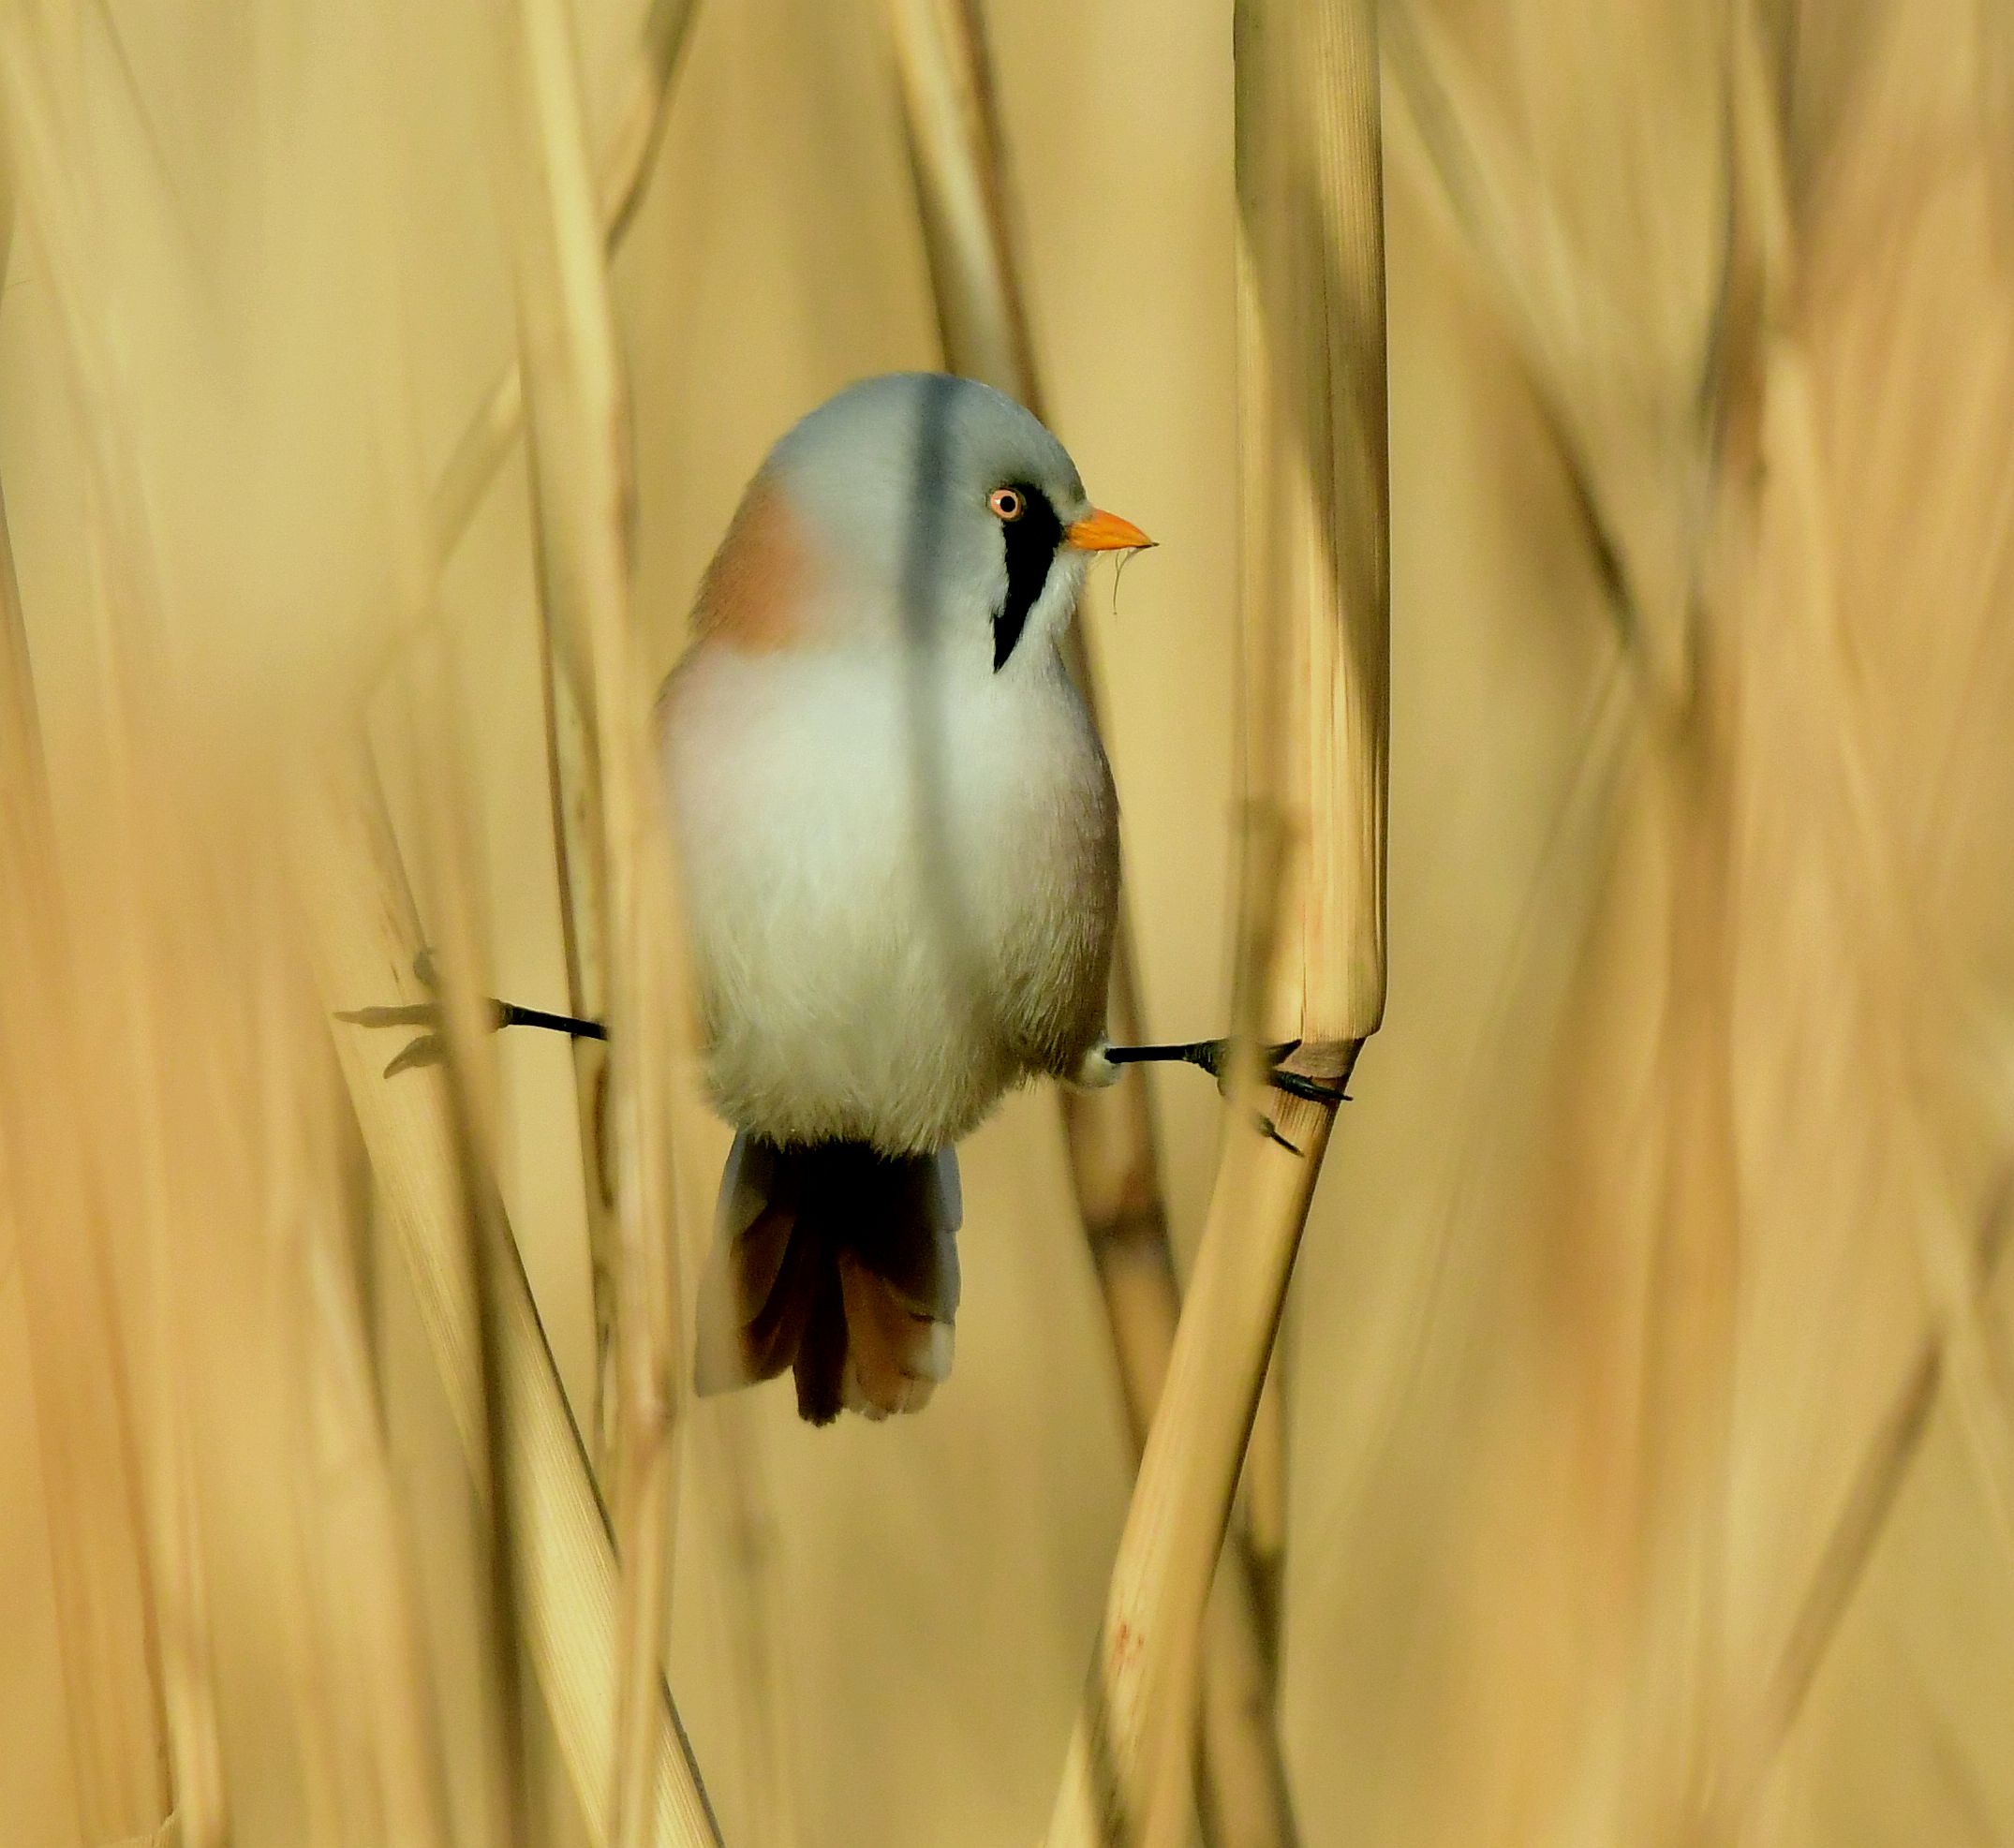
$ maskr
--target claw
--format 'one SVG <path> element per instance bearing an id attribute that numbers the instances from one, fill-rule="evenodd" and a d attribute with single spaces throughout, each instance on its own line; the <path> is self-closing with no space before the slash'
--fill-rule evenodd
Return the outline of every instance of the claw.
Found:
<path id="1" fill-rule="evenodd" d="M 1207 1048 L 1206 1067 L 1222 1086 L 1227 1076 L 1223 1069 L 1234 1042 L 1230 1038 L 1206 1042 Z M 1291 1057 L 1303 1042 L 1298 1037 L 1261 1047 L 1268 1074 L 1275 1074 L 1282 1061 Z"/>
<path id="2" fill-rule="evenodd" d="M 437 1003 L 418 1003 L 394 1006 L 375 1006 L 338 1012 L 335 1017 L 347 1023 L 371 1027 L 408 1025 L 433 1027 L 438 1024 L 440 1011 Z"/>
<path id="3" fill-rule="evenodd" d="M 446 1042 L 441 1034 L 436 1032 L 425 1034 L 412 1041 L 386 1065 L 383 1075 L 389 1079 L 406 1071 L 442 1063 L 446 1057 Z"/>
<path id="4" fill-rule="evenodd" d="M 1299 1049 L 1303 1042 L 1296 1037 L 1266 1049 L 1267 1060 L 1266 1078 L 1271 1087 L 1300 1100 L 1335 1106 L 1350 1100 L 1343 1083 L 1332 1083 L 1283 1069 L 1284 1061 Z"/>
<path id="5" fill-rule="evenodd" d="M 1297 1158 L 1302 1154 L 1301 1149 L 1282 1135 L 1274 1120 L 1261 1113 L 1257 1118 L 1258 1126 L 1266 1138 Z"/>
<path id="6" fill-rule="evenodd" d="M 1306 1101 L 1333 1105 L 1351 1100 L 1345 1088 L 1340 1084 L 1332 1084 L 1283 1070 L 1276 1066 L 1268 1070 L 1268 1082 L 1275 1087 L 1289 1095 Z"/>

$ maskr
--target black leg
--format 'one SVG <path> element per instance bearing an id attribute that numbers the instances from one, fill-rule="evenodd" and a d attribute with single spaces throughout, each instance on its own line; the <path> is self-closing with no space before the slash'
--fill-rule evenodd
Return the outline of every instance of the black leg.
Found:
<path id="1" fill-rule="evenodd" d="M 494 1001 L 496 1027 L 527 1027 L 563 1033 L 570 1037 L 604 1041 L 608 1038 L 606 1027 L 600 1022 L 524 1007 L 505 1001 Z"/>
<path id="2" fill-rule="evenodd" d="M 435 1001 L 338 1012 L 337 1019 L 368 1027 L 409 1026 L 427 1029 L 403 1048 L 384 1069 L 387 1078 L 408 1069 L 440 1062 L 446 1052 L 440 1003 Z M 601 1023 L 490 998 L 491 1031 L 518 1025 L 565 1033 L 571 1037 L 605 1040 L 608 1032 Z M 423 949 L 414 957 L 413 973 L 423 985 L 437 992 L 439 981 L 430 950 Z"/>
<path id="3" fill-rule="evenodd" d="M 1220 1039 L 1191 1042 L 1115 1047 L 1106 1047 L 1105 1056 L 1113 1064 L 1161 1062 L 1186 1062 L 1196 1066 L 1221 1079 L 1229 1043 L 1227 1040 Z"/>
<path id="4" fill-rule="evenodd" d="M 1233 1042 L 1226 1038 L 1201 1042 L 1106 1048 L 1104 1057 L 1115 1064 L 1159 1062 L 1184 1062 L 1196 1065 L 1222 1083 Z M 1264 1046 L 1267 1081 L 1274 1087 L 1304 1101 L 1338 1104 L 1350 1099 L 1342 1085 L 1324 1082 L 1283 1069 L 1283 1063 L 1302 1043 L 1296 1039 Z"/>

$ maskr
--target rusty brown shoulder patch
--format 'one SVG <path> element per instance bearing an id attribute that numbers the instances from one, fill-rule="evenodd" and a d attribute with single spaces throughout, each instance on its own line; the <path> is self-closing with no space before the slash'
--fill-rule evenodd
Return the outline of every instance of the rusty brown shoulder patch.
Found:
<path id="1" fill-rule="evenodd" d="M 702 582 L 695 604 L 693 628 L 698 634 L 748 652 L 767 653 L 789 647 L 799 638 L 802 602 L 808 587 L 808 550 L 802 525 L 772 479 L 759 474 L 749 486 Z"/>

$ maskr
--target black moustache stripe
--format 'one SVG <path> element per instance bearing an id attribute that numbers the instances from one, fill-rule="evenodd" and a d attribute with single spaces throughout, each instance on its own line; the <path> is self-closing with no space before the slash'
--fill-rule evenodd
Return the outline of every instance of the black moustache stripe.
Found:
<path id="1" fill-rule="evenodd" d="M 1042 593 L 1063 537 L 1063 527 L 1046 495 L 1030 484 L 1009 483 L 1022 496 L 1024 510 L 1017 520 L 1001 522 L 1008 580 L 1004 599 L 994 614 L 994 669 L 997 673 L 1013 654 L 1031 611 Z"/>

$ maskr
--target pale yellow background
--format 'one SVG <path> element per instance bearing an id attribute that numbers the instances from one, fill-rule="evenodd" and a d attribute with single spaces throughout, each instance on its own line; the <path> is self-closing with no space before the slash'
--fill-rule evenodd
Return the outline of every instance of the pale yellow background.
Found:
<path id="1" fill-rule="evenodd" d="M 1388 158 L 1394 587 L 1389 1010 L 1331 1147 L 1289 1308 L 1285 1745 L 1309 1845 L 1552 1842 L 1544 1791 L 1608 1739 L 1626 1680 L 1601 1651 L 1613 1617 L 1613 1501 L 1636 1415 L 1605 1332 L 1640 1314 L 1643 1251 L 1549 1210 L 1564 1138 L 1602 1150 L 1641 1134 L 1641 1071 L 1666 997 L 1628 928 L 1614 932 L 1605 992 L 1576 947 L 1608 841 L 1627 862 L 1637 784 L 1577 785 L 1618 644 L 1580 514 L 1494 298 L 1411 130 L 1392 127 Z M 510 288 L 493 196 L 481 8 L 113 5 L 81 31 L 109 188 L 102 227 L 172 603 L 243 622 L 244 696 L 361 653 L 391 502 L 434 475 L 511 339 Z M 962 1150 L 967 1207 L 956 1373 L 922 1418 L 807 1430 L 781 1387 L 692 1414 L 674 1593 L 672 1683 L 733 1843 L 790 1814 L 807 1848 L 1027 1843 L 1046 1816 L 1125 1505 L 1131 1465 L 1089 1264 L 1073 1220 L 1053 1101 L 1019 1095 Z M 1055 421 L 1094 495 L 1162 541 L 1086 607 L 1125 820 L 1125 870 L 1150 1035 L 1188 1039 L 1224 1026 L 1232 831 L 1235 484 L 1229 9 L 1191 0 L 1025 0 L 989 7 L 1039 360 Z M 615 274 L 636 423 L 639 609 L 657 660 L 671 660 L 692 587 L 750 469 L 790 421 L 852 377 L 939 360 L 880 14 L 858 0 L 707 0 L 655 179 Z M 1788 1848 L 1903 1848 L 2014 1840 L 2014 1562 L 1944 1407 L 1747 1838 Z M 1728 1524 L 1738 1632 L 1784 1621 L 1778 1531 L 1817 1530 L 1920 1319 L 1908 1234 L 1834 1250 L 1810 1197 L 1785 1204 L 1741 1301 L 1751 1409 Z M 514 458 L 447 574 L 443 597 L 467 674 L 499 990 L 534 1004 L 563 1000 L 521 460 Z M 1640 111 L 1667 111 L 1671 190 L 1578 225 L 1616 263 L 1667 219 L 1685 252 L 1710 244 L 1711 46 L 1656 9 L 1611 40 L 1568 7 L 1588 60 L 1547 84 L 1508 6 L 1436 7 L 1544 172 L 1598 176 Z M 71 765 L 88 760 L 76 453 L 34 250 L 21 248 L 0 302 L 0 453 L 45 708 Z M 75 1838 L 18 1294 L 0 1245 L 0 1841 L 67 1848 Z M 586 1392 L 591 1338 L 570 1072 L 563 1047 L 509 1036 L 505 1193 L 570 1392 Z M 380 1297 L 396 1419 L 446 1663 L 466 1662 L 466 1490 L 392 1271 Z M 755 1492 L 773 1585 L 789 1789 L 749 1792 L 718 1600 L 729 1471 Z M 228 1740 L 273 1724 L 259 1573 L 215 1530 Z M 1154 1080 L 1173 1222 L 1185 1252 L 1200 1226 L 1219 1127 L 1209 1082 L 1182 1070 Z M 1607 1093 L 1569 1118 L 1555 1082 L 1559 1033 L 1605 993 Z M 1957 967 L 2006 1046 L 2007 939 L 1986 900 Z M 581 12 L 593 92 L 613 98 L 633 38 L 629 7 Z M 1945 120 L 1965 125 L 1967 51 L 1926 15 L 1907 37 L 1916 69 L 1953 72 Z M 1919 312 L 1966 325 L 2007 293 L 1985 259 Z M 244 1842 L 284 1840 L 289 1798 L 254 1784 L 240 1793 Z M 2007 830 L 1998 818 L 1963 838 L 1960 885 L 1987 892 Z M 372 429 L 405 416 L 413 440 L 387 463 Z M 1762 1042 L 1742 1057 L 1801 1082 L 1786 1049 Z M 1842 1160 L 1867 1124 L 1842 1109 Z"/>

